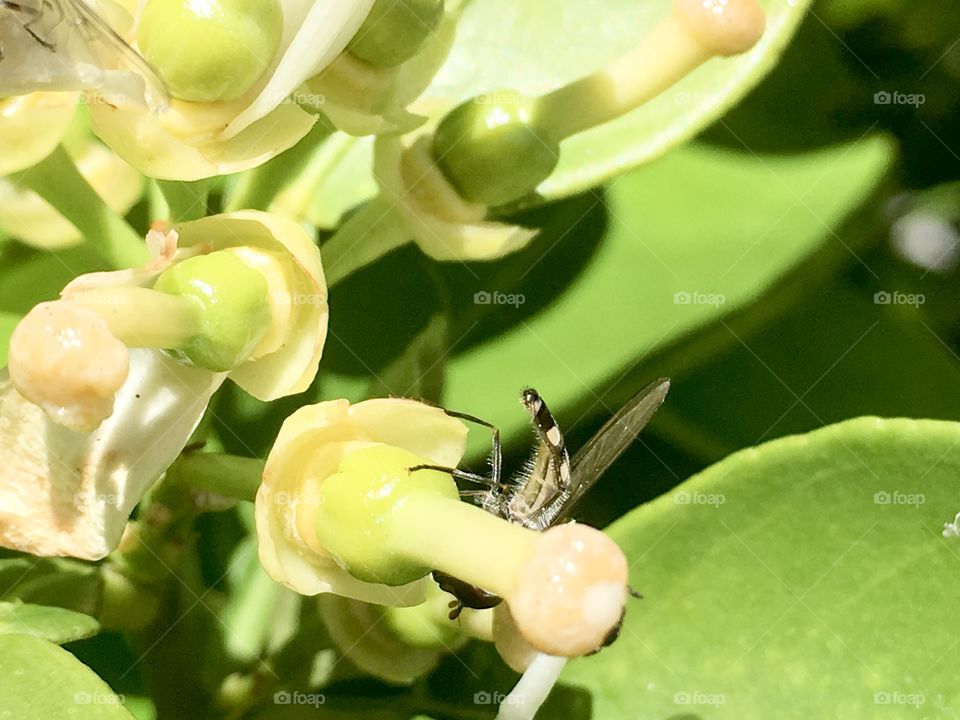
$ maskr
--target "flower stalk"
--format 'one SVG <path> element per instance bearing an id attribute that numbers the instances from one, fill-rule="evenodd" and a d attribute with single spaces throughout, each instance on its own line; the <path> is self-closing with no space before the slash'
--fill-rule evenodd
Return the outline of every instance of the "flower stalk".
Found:
<path id="1" fill-rule="evenodd" d="M 16 183 L 34 191 L 51 205 L 77 228 L 87 241 L 115 268 L 123 268 L 141 265 L 148 259 L 148 251 L 143 241 L 126 221 L 111 209 L 82 175 L 62 145 L 36 165 L 13 176 Z"/>
<path id="2" fill-rule="evenodd" d="M 439 124 L 431 147 L 435 161 L 464 200 L 490 206 L 506 205 L 530 193 L 553 172 L 559 162 L 559 146 L 563 140 L 629 113 L 670 87 L 711 58 L 745 53 L 759 41 L 765 26 L 765 16 L 756 0 L 674 0 L 671 13 L 633 50 L 597 72 L 537 98 L 527 98 L 509 91 L 473 98 L 452 111 Z"/>

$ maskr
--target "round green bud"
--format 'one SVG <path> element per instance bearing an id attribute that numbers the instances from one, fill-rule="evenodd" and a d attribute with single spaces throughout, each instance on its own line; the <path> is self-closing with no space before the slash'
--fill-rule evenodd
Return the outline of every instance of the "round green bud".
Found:
<path id="1" fill-rule="evenodd" d="M 244 263 L 233 253 L 221 251 L 186 259 L 164 272 L 155 283 L 154 290 L 192 299 L 199 305 L 202 331 L 173 351 L 195 365 L 219 372 L 232 370 L 246 361 L 268 329 L 271 321 L 267 281 L 261 274 Z"/>
<path id="2" fill-rule="evenodd" d="M 535 102 L 512 91 L 504 91 L 474 98 L 458 106 L 443 119 L 435 132 L 432 149 L 435 160 L 447 178 L 465 200 L 491 206 L 502 205 L 519 199 L 530 193 L 553 172 L 559 161 L 559 144 L 538 129 Z"/>
<path id="3" fill-rule="evenodd" d="M 160 73 L 174 97 L 193 102 L 211 102 L 235 100 L 248 91 L 263 74 L 271 63 L 280 45 L 283 28 L 283 16 L 279 0 L 148 0 L 141 16 L 137 34 L 137 43 L 144 56 Z"/>
<path id="4" fill-rule="evenodd" d="M 403 526 L 395 521 L 398 509 L 406 502 L 425 496 L 460 500 L 456 484 L 448 474 L 431 470 L 412 471 L 408 469 L 429 462 L 403 449 L 385 445 L 377 445 L 348 454 L 342 461 L 338 472 L 328 477 L 320 484 L 318 508 L 315 521 L 316 537 L 319 542 L 348 573 L 361 580 L 395 586 L 412 582 L 427 575 L 433 569 L 406 559 L 394 550 L 396 534 L 405 532 Z"/>
<path id="5" fill-rule="evenodd" d="M 438 27 L 444 15 L 444 0 L 376 0 L 365 20 L 348 46 L 348 50 L 356 57 L 376 67 L 395 67 L 417 54 L 426 40 Z"/>

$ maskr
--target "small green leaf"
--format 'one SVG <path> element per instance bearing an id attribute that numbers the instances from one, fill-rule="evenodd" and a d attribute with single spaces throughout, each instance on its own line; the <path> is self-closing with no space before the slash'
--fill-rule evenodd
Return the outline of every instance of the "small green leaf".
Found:
<path id="1" fill-rule="evenodd" d="M 800 436 L 787 437 L 731 456 L 618 522 L 609 530 L 631 559 L 631 582 L 645 597 L 631 604 L 620 640 L 594 658 L 571 664 L 564 679 L 592 690 L 595 716 L 609 720 L 644 718 L 778 718 L 790 720 L 837 716 L 847 719 L 956 717 L 960 709 L 960 688 L 954 660 L 960 627 L 960 599 L 952 590 L 960 565 L 960 540 L 942 537 L 943 526 L 960 510 L 960 423 L 926 420 L 859 418 Z"/>
<path id="2" fill-rule="evenodd" d="M 123 707 L 122 697 L 117 695 L 91 670 L 66 651 L 47 641 L 30 635 L 11 634 L 0 636 L 0 717 L 8 717 L 12 720 L 48 720 L 63 718 L 74 720 L 132 720 L 133 716 Z"/>
<path id="3" fill-rule="evenodd" d="M 42 638 L 54 643 L 61 644 L 91 637 L 99 632 L 100 626 L 95 618 L 63 608 L 14 602 L 0 602 L 0 635 L 15 633 L 27 634 Z"/>

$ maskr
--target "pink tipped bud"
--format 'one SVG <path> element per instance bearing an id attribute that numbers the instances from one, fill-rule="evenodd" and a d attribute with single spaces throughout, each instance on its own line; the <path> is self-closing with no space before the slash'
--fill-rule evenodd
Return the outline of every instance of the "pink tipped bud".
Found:
<path id="1" fill-rule="evenodd" d="M 609 634 L 621 621 L 627 596 L 627 561 L 621 549 L 605 534 L 590 527 L 571 523 L 551 528 L 540 536 L 529 559 L 520 567 L 516 591 L 507 600 L 517 626 L 532 646 L 541 652 L 555 656 L 574 657 L 587 654 L 600 648 Z"/>
<path id="2" fill-rule="evenodd" d="M 92 310 L 64 301 L 37 304 L 19 323 L 11 338 L 8 363 L 11 378 L 19 393 L 28 400 L 44 409 L 53 421 L 79 432 L 92 432 L 113 410 L 114 395 L 126 380 L 129 368 L 129 353 L 127 347 L 111 334 L 106 321 Z"/>
<path id="3" fill-rule="evenodd" d="M 765 15 L 756 0 L 674 0 L 674 12 L 689 33 L 714 54 L 725 56 L 737 55 L 751 49 L 759 40 L 765 28 Z"/>

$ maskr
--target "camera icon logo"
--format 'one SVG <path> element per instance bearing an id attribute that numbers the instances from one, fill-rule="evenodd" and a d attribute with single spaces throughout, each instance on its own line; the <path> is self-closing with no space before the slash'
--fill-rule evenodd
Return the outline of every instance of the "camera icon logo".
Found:
<path id="1" fill-rule="evenodd" d="M 492 296 L 490 292 L 486 291 L 478 291 L 474 296 L 474 303 L 478 305 L 488 305 L 492 303 Z"/>
<path id="2" fill-rule="evenodd" d="M 879 91 L 874 94 L 874 100 L 875 104 L 880 105 L 887 105 L 891 104 L 892 100 L 892 94 L 886 91 Z"/>

